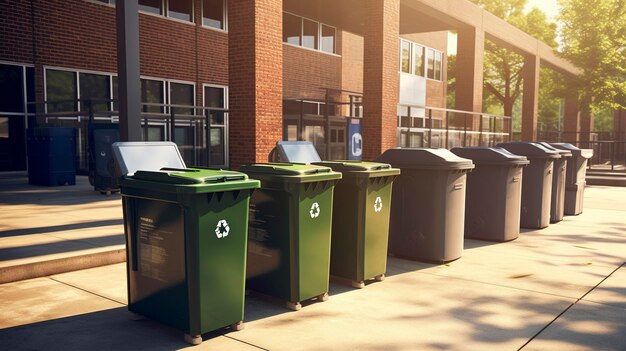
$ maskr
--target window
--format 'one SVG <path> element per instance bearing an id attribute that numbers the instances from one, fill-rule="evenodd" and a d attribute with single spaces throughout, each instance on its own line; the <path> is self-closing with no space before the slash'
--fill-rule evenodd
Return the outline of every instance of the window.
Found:
<path id="1" fill-rule="evenodd" d="M 48 112 L 52 112 L 77 111 L 76 101 L 77 97 L 76 80 L 76 72 L 47 69 L 46 72 L 46 99 L 48 103 Z"/>
<path id="2" fill-rule="evenodd" d="M 326 25 L 322 25 L 321 44 L 321 50 L 325 52 L 331 53 L 335 53 L 335 38 L 336 32 L 335 28 Z"/>
<path id="3" fill-rule="evenodd" d="M 169 0 L 168 3 L 168 17 L 169 17 L 185 21 L 193 22 L 193 0 Z"/>
<path id="4" fill-rule="evenodd" d="M 176 83 L 170 82 L 170 104 L 177 105 L 194 106 L 194 87 L 192 84 Z M 194 114 L 193 108 L 182 108 L 178 107 L 173 109 L 176 114 Z"/>
<path id="5" fill-rule="evenodd" d="M 300 45 L 300 41 L 302 26 L 302 18 L 288 13 L 283 13 L 283 42 L 295 45 Z"/>
<path id="6" fill-rule="evenodd" d="M 114 5 L 116 4 L 116 0 L 97 0 L 95 1 L 101 2 L 106 4 L 110 4 Z"/>
<path id="7" fill-rule="evenodd" d="M 411 47 L 411 43 L 407 41 L 402 40 L 401 43 L 401 72 L 406 73 L 411 73 L 410 58 Z"/>
<path id="8" fill-rule="evenodd" d="M 210 151 L 209 155 L 210 161 L 210 165 L 226 165 L 226 132 L 225 127 L 226 123 L 225 118 L 225 113 L 221 111 L 210 111 Z M 204 89 L 204 107 L 227 108 L 227 91 L 225 87 L 205 86 Z"/>
<path id="9" fill-rule="evenodd" d="M 283 42 L 290 44 L 333 54 L 336 52 L 336 28 L 322 23 L 289 13 L 283 12 Z"/>
<path id="10" fill-rule="evenodd" d="M 434 79 L 438 80 L 442 80 L 442 56 L 443 56 L 442 52 L 436 51 L 435 54 L 434 65 L 435 63 L 434 72 Z"/>
<path id="11" fill-rule="evenodd" d="M 302 46 L 307 48 L 314 49 L 318 49 L 318 37 L 319 23 L 307 19 L 303 19 L 303 27 L 302 42 Z"/>
<path id="12" fill-rule="evenodd" d="M 413 74 L 416 75 L 424 77 L 424 47 L 413 42 L 412 47 L 412 52 Z"/>
<path id="13" fill-rule="evenodd" d="M 218 87 L 206 86 L 204 90 L 204 106 L 207 107 L 221 108 L 225 108 L 225 88 Z M 215 124 L 224 125 L 224 112 L 218 111 L 209 111 L 211 122 L 211 124 Z"/>
<path id="14" fill-rule="evenodd" d="M 225 21 L 226 15 L 226 11 L 225 0 L 203 0 L 203 25 L 209 27 L 226 30 Z"/>
<path id="15" fill-rule="evenodd" d="M 97 74 L 83 73 L 79 73 L 79 88 L 81 104 L 80 109 L 82 111 L 88 111 L 89 108 L 87 100 L 92 100 L 93 111 L 97 112 L 110 111 L 110 104 L 108 100 L 110 96 L 110 76 Z"/>
<path id="16" fill-rule="evenodd" d="M 2 97 L 0 100 L 0 112 L 24 112 L 24 101 L 23 86 L 24 82 L 23 77 L 23 67 L 21 66 L 8 65 L 0 64 L 0 91 L 2 91 Z"/>
<path id="17" fill-rule="evenodd" d="M 141 102 L 151 104 L 165 104 L 164 91 L 164 82 L 155 80 L 141 79 Z M 145 112 L 160 113 L 164 113 L 164 106 L 155 106 L 143 105 L 142 111 Z"/>
<path id="18" fill-rule="evenodd" d="M 139 10 L 142 11 L 150 13 L 162 15 L 163 13 L 163 5 L 162 0 L 138 0 L 138 2 Z"/>
<path id="19" fill-rule="evenodd" d="M 432 49 L 428 49 L 427 52 L 427 78 L 434 79 L 435 79 L 435 62 L 434 64 L 435 58 L 435 51 Z"/>

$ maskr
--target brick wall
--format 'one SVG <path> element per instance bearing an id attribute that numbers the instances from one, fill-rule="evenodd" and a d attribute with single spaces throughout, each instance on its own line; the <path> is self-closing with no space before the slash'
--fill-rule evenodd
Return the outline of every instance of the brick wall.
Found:
<path id="1" fill-rule="evenodd" d="M 363 37 L 349 32 L 343 31 L 341 35 L 342 39 L 341 51 L 342 53 L 342 70 L 341 74 L 342 80 L 342 89 L 345 90 L 357 92 L 363 92 Z"/>
<path id="2" fill-rule="evenodd" d="M 323 88 L 342 89 L 342 58 L 338 56 L 283 44 L 283 93 L 286 98 L 297 98 L 324 99 L 325 95 Z"/>

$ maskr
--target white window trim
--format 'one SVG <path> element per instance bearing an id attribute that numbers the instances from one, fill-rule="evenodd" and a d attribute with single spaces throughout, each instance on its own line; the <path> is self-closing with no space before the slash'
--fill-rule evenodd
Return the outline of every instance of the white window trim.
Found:
<path id="1" fill-rule="evenodd" d="M 225 112 L 224 119 L 224 126 L 216 125 L 217 128 L 224 128 L 224 165 L 213 165 L 216 166 L 225 166 L 229 165 L 229 114 Z M 225 85 L 222 85 L 205 83 L 202 86 L 202 106 L 204 106 L 205 100 L 205 87 L 223 88 L 224 92 L 224 108 L 227 109 L 229 108 L 229 87 Z M 207 152 L 211 152 L 209 151 L 210 145 L 207 145 Z M 210 126 L 206 126 L 209 130 L 208 132 L 210 133 Z"/>
<path id="2" fill-rule="evenodd" d="M 293 44 L 289 43 L 283 41 L 283 44 L 311 51 L 316 52 L 322 53 L 334 56 L 340 57 L 342 56 L 336 53 L 337 43 L 337 34 L 338 32 L 337 27 L 330 25 L 308 17 L 303 16 L 287 11 L 282 12 L 301 18 L 300 43 L 300 45 Z M 318 43 L 318 49 L 313 49 L 303 46 L 303 37 L 304 23 L 303 19 L 306 19 L 310 21 L 318 23 L 318 35 L 317 39 Z M 334 51 L 336 52 L 331 53 L 321 50 L 321 36 L 322 24 L 335 29 Z"/>
<path id="3" fill-rule="evenodd" d="M 204 25 L 204 0 L 201 0 L 201 22 L 200 24 L 202 28 L 204 28 L 224 33 L 228 33 L 228 0 L 222 0 L 223 2 L 223 24 L 224 28 L 222 29 L 210 26 Z"/>
<path id="4" fill-rule="evenodd" d="M 421 77 L 430 80 L 439 82 L 443 82 L 443 74 L 444 60 L 445 56 L 443 51 L 415 42 L 402 38 L 400 38 L 399 55 L 399 61 L 398 72 L 401 74 L 408 74 Z M 414 73 L 413 54 L 413 44 L 423 47 L 423 51 L 424 75 L 422 76 L 418 75 Z M 433 50 L 433 70 L 435 70 L 435 57 L 438 52 L 441 56 L 440 79 L 432 78 L 428 78 L 428 54 L 429 50 Z M 403 72 L 402 69 L 402 42 L 406 42 L 410 44 L 409 61 L 410 69 L 411 73 Z"/>

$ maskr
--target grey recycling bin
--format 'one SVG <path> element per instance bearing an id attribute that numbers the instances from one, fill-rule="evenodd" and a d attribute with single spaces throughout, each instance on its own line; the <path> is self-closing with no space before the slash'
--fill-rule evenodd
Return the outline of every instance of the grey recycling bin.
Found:
<path id="1" fill-rule="evenodd" d="M 558 152 L 561 156 L 561 158 L 554 161 L 554 166 L 552 186 L 551 199 L 550 222 L 553 223 L 563 220 L 564 214 L 564 202 L 566 182 L 566 171 L 568 163 L 572 156 L 571 151 L 558 149 L 546 142 L 539 142 L 539 144 L 550 150 Z"/>
<path id="2" fill-rule="evenodd" d="M 520 229 L 520 216 L 522 181 L 522 169 L 530 163 L 525 156 L 515 155 L 502 148 L 476 147 L 467 147 L 465 148 L 453 148 L 451 151 L 458 156 L 472 160 L 476 168 L 468 175 L 467 182 L 465 213 L 465 237 L 482 240 L 502 242 L 516 239 L 519 235 Z"/>
<path id="3" fill-rule="evenodd" d="M 461 257 L 463 249 L 466 175 L 474 166 L 471 160 L 461 158 L 445 149 L 397 148 L 385 151 L 376 161 L 390 164 L 395 168 L 401 168 L 401 174 L 393 184 L 390 223 L 389 253 L 401 257 L 438 263 L 451 261 Z"/>
<path id="4" fill-rule="evenodd" d="M 565 187 L 564 210 L 564 215 L 577 215 L 583 212 L 583 205 L 584 191 L 586 183 L 585 179 L 587 162 L 593 155 L 593 149 L 581 149 L 569 143 L 551 143 L 551 145 L 559 149 L 568 150 L 573 154 L 572 158 L 567 164 Z"/>
<path id="5" fill-rule="evenodd" d="M 522 186 L 522 201 L 520 222 L 520 226 L 524 228 L 544 228 L 548 226 L 550 222 L 550 214 L 552 183 L 554 160 L 559 159 L 561 156 L 555 151 L 547 149 L 539 144 L 531 142 L 509 142 L 496 145 L 496 147 L 502 147 L 515 154 L 526 156 L 531 163 L 524 170 Z"/>

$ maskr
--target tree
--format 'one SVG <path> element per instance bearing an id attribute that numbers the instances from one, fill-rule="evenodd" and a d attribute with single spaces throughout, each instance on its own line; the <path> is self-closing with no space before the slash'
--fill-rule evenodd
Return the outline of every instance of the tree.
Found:
<path id="1" fill-rule="evenodd" d="M 515 103 L 522 93 L 523 87 L 522 71 L 523 65 L 523 57 L 518 54 L 487 41 L 485 45 L 484 68 L 484 86 L 485 90 L 484 99 L 486 109 L 494 105 L 502 105 L 504 115 L 512 116 Z M 532 36 L 544 42 L 552 47 L 556 47 L 556 25 L 547 21 L 546 14 L 535 8 L 524 15 L 523 11 L 527 0 L 471 0 L 488 11 L 501 18 Z"/>
<path id="2" fill-rule="evenodd" d="M 595 113 L 607 108 L 613 109 L 626 108 L 626 0 L 560 0 L 561 12 L 559 19 L 561 23 L 561 35 L 563 56 L 580 68 L 583 73 L 571 82 L 581 93 L 581 111 Z"/>

